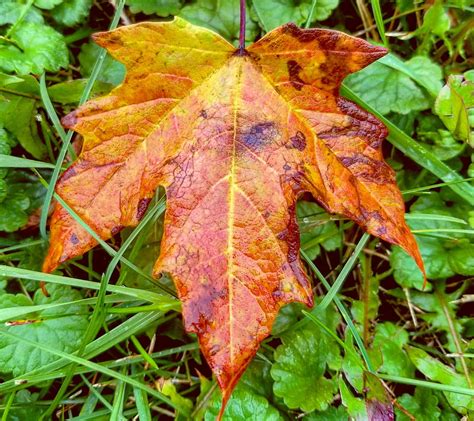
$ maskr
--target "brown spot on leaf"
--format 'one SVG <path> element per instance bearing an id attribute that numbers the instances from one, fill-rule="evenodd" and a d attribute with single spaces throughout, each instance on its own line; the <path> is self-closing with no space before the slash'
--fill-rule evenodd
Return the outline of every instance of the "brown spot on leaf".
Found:
<path id="1" fill-rule="evenodd" d="M 61 181 L 64 182 L 70 178 L 76 175 L 76 171 L 75 171 L 74 167 L 71 166 L 62 174 Z"/>
<path id="2" fill-rule="evenodd" d="M 253 125 L 248 131 L 243 133 L 241 137 L 243 144 L 251 149 L 257 150 L 268 144 L 272 143 L 276 137 L 278 133 L 274 122 L 264 122 Z"/>
<path id="3" fill-rule="evenodd" d="M 124 228 L 126 228 L 122 225 L 118 225 L 118 226 L 113 227 L 111 231 L 112 236 L 116 235 L 118 233 Z"/>
<path id="4" fill-rule="evenodd" d="M 138 203 L 136 216 L 137 220 L 141 220 L 146 212 L 147 209 L 151 201 L 151 199 L 149 198 L 141 198 Z"/>
<path id="5" fill-rule="evenodd" d="M 205 119 L 209 118 L 208 117 L 208 113 L 207 115 L 206 109 L 205 111 L 204 109 L 200 111 L 200 116 Z"/>
<path id="6" fill-rule="evenodd" d="M 317 36 L 317 31 L 315 30 L 307 29 L 303 30 L 293 23 L 288 23 L 282 27 L 283 32 L 288 34 L 299 41 L 304 43 L 313 41 Z"/>
<path id="7" fill-rule="evenodd" d="M 62 118 L 61 121 L 62 125 L 66 128 L 73 128 L 76 124 L 78 119 L 77 115 L 77 111 L 73 111 Z"/>
<path id="8" fill-rule="evenodd" d="M 300 131 L 297 131 L 297 132 L 294 136 L 290 138 L 291 143 L 293 147 L 300 151 L 304 150 L 306 146 L 306 138 L 304 134 Z"/>
<path id="9" fill-rule="evenodd" d="M 304 82 L 300 77 L 299 74 L 302 69 L 302 67 L 294 60 L 290 60 L 287 62 L 287 66 L 289 75 L 289 80 L 293 87 L 298 90 L 301 90 L 305 83 Z"/>
<path id="10" fill-rule="evenodd" d="M 77 245 L 79 242 L 79 240 L 76 234 L 74 233 L 70 236 L 70 240 L 73 245 Z"/>

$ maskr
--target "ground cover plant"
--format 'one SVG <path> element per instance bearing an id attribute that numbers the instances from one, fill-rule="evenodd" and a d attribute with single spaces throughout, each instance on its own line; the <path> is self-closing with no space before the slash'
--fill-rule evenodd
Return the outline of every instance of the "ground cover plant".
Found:
<path id="1" fill-rule="evenodd" d="M 388 55 L 345 79 L 340 93 L 378 117 L 390 129 L 383 155 L 393 168 L 407 208 L 406 220 L 416 237 L 425 264 L 427 284 L 412 258 L 402 250 L 367 234 L 343 215 L 329 215 L 308 196 L 303 196 L 295 208 L 301 240 L 301 255 L 313 280 L 316 306 L 311 310 L 296 302 L 283 308 L 230 399 L 223 419 L 466 419 L 472 412 L 472 326 L 470 278 L 474 273 L 472 159 L 471 136 L 474 77 L 472 71 L 472 8 L 468 3 L 354 2 L 301 2 L 258 0 L 247 3 L 246 36 L 247 46 L 289 20 L 300 26 L 328 27 L 355 34 L 390 50 Z M 1 235 L 0 334 L 0 408 L 4 419 L 168 419 L 215 419 L 222 402 L 216 381 L 202 357 L 195 336 L 184 333 L 180 306 L 169 275 L 156 280 L 151 276 L 164 231 L 165 198 L 161 189 L 143 205 L 137 227 L 123 229 L 106 243 L 93 232 L 61 196 L 54 194 L 60 172 L 68 167 L 82 148 L 82 138 L 61 127 L 59 119 L 90 98 L 105 94 L 124 79 L 125 67 L 89 40 L 92 33 L 144 21 L 169 21 L 173 15 L 217 32 L 236 46 L 240 45 L 239 2 L 134 1 L 113 3 L 72 0 L 5 1 L 0 4 L 0 68 L 1 182 L 0 223 Z M 48 246 L 48 213 L 55 200 L 73 222 L 94 238 L 99 247 L 60 266 L 52 275 L 39 272 Z M 292 85 L 300 88 L 306 76 L 295 65 Z M 259 125 L 260 133 L 271 135 L 273 128 Z M 199 70 L 199 56 L 188 66 Z M 296 151 L 304 134 L 294 137 Z"/>

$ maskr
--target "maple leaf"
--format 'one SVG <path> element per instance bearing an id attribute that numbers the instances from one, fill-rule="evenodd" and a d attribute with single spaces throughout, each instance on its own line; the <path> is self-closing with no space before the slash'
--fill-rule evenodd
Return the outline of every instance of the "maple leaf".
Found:
<path id="1" fill-rule="evenodd" d="M 423 267 L 417 245 L 404 220 L 404 205 L 391 168 L 382 160 L 381 143 L 387 134 L 385 127 L 371 115 L 337 94 L 343 77 L 362 68 L 385 54 L 386 50 L 340 32 L 316 29 L 302 30 L 290 23 L 274 30 L 242 52 L 216 34 L 177 18 L 171 22 L 141 23 L 94 35 L 94 40 L 128 68 L 125 82 L 103 98 L 92 100 L 64 118 L 63 124 L 84 136 L 84 147 L 77 161 L 65 171 L 55 190 L 102 239 L 108 239 L 126 226 L 134 226 L 141 220 L 158 185 L 165 186 L 167 199 L 164 237 L 154 273 L 170 272 L 182 303 L 186 331 L 197 333 L 202 351 L 216 376 L 226 401 L 263 339 L 268 336 L 279 307 L 295 300 L 312 306 L 312 290 L 299 257 L 299 237 L 294 204 L 303 192 L 309 192 L 330 212 L 336 212 L 354 220 L 372 234 L 404 248 Z M 43 268 L 49 273 L 61 263 L 94 247 L 97 242 L 57 203 L 51 221 L 51 246 Z"/>

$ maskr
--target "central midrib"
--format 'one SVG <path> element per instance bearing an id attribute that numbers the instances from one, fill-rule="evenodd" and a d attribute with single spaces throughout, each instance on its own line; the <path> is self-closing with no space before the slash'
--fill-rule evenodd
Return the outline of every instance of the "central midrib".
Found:
<path id="1" fill-rule="evenodd" d="M 236 154 L 237 132 L 237 120 L 239 108 L 239 101 L 241 86 L 241 80 L 242 67 L 239 67 L 233 91 L 234 95 L 233 104 L 234 113 L 233 118 L 233 135 L 231 161 L 229 174 L 228 213 L 228 221 L 227 225 L 228 229 L 227 238 L 227 250 L 228 262 L 227 275 L 229 324 L 229 342 L 230 364 L 232 368 L 234 360 L 233 337 L 233 325 L 234 321 L 232 304 L 233 300 L 234 259 L 234 239 L 235 207 L 235 188 L 236 182 L 235 178 L 236 164 L 235 160 Z"/>

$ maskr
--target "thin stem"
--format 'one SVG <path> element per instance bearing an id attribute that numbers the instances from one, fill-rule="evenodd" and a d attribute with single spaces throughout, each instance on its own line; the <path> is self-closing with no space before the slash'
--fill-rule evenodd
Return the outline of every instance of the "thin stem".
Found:
<path id="1" fill-rule="evenodd" d="M 245 44 L 246 22 L 246 1 L 244 0 L 240 0 L 240 24 L 239 45 L 239 51 L 242 53 L 245 49 Z"/>

